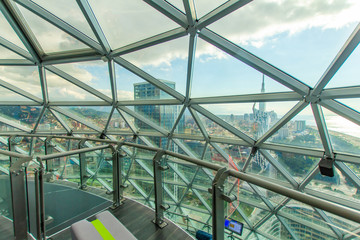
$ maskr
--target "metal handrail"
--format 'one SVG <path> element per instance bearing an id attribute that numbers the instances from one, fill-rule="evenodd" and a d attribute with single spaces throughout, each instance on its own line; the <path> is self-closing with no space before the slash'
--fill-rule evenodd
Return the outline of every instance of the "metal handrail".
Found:
<path id="1" fill-rule="evenodd" d="M 322 199 L 302 192 L 267 181 L 253 175 L 233 170 L 226 169 L 227 174 L 224 178 L 231 176 L 274 192 L 306 204 L 326 211 L 353 221 L 360 223 L 360 212 L 350 208 L 334 203 Z M 91 148 L 87 148 L 60 153 L 58 153 L 36 157 L 40 162 L 60 157 L 68 156 L 76 154 L 99 150 L 111 147 L 111 144 L 116 144 L 121 147 L 125 146 L 137 148 L 157 152 L 155 153 L 161 152 L 165 155 L 171 156 L 193 164 L 213 170 L 218 171 L 224 168 L 219 165 L 188 156 L 159 148 L 147 146 L 129 142 L 122 142 L 110 140 L 81 138 L 79 137 L 57 136 L 48 136 L 46 137 L 71 139 L 76 140 L 82 140 L 107 143 L 107 145 L 99 146 Z M 24 155 L 16 154 L 16 156 L 22 156 Z M 2 149 L 0 153 L 3 153 Z"/>

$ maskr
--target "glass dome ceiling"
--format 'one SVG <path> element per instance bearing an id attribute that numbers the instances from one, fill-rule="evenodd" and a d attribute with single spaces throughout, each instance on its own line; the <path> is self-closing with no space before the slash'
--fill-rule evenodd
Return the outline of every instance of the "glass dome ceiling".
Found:
<path id="1" fill-rule="evenodd" d="M 360 3 L 354 0 L 308 1 L 241 0 L 219 1 L 191 0 L 178 1 L 148 0 L 143 1 L 107 0 L 103 1 L 85 0 L 48 1 L 44 0 L 5 0 L 0 2 L 0 127 L 2 148 L 6 149 L 6 135 L 10 133 L 56 134 L 105 136 L 119 140 L 137 139 L 138 143 L 164 148 L 257 175 L 270 181 L 355 209 L 359 210 L 360 165 L 360 86 L 359 82 L 360 48 Z M 227 190 L 237 195 L 239 200 L 227 207 L 227 214 L 245 223 L 244 237 L 264 239 L 351 239 L 359 233 L 359 224 L 352 222 L 246 183 L 228 180 Z M 166 197 L 177 213 L 192 219 L 193 227 L 204 228 L 211 218 L 209 200 L 203 185 L 204 179 L 213 177 L 211 171 L 174 163 L 169 174 L 178 185 L 169 182 L 165 184 Z M 335 178 L 321 177 L 317 165 L 323 156 L 335 160 Z M 132 184 L 138 188 L 143 201 L 149 201 L 146 184 L 140 179 L 132 179 Z M 139 160 L 136 164 L 146 172 L 148 166 Z"/>

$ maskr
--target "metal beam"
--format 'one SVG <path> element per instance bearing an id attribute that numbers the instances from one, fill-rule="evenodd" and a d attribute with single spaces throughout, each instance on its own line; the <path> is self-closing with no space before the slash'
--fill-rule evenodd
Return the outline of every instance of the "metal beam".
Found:
<path id="1" fill-rule="evenodd" d="M 191 104 L 210 104 L 233 103 L 246 103 L 263 102 L 294 101 L 299 101 L 304 100 L 302 96 L 295 92 L 276 92 L 275 93 L 271 93 L 249 94 L 241 95 L 223 96 L 211 97 L 195 98 L 191 98 L 190 103 Z"/>
<path id="2" fill-rule="evenodd" d="M 131 110 L 126 107 L 121 106 L 117 108 L 123 111 L 137 119 L 152 127 L 152 128 L 156 130 L 162 134 L 166 136 L 168 136 L 169 132 L 170 131 L 168 131 L 157 124 L 148 119 L 144 116 L 143 116 L 136 112 Z"/>
<path id="3" fill-rule="evenodd" d="M 101 47 L 100 44 L 95 41 L 80 31 L 62 20 L 43 8 L 34 2 L 29 0 L 13 0 L 36 15 L 40 17 L 68 34 L 86 45 L 95 50 L 101 53 L 106 54 Z"/>
<path id="4" fill-rule="evenodd" d="M 70 118 L 83 124 L 96 131 L 101 133 L 102 131 L 102 129 L 97 126 L 76 115 L 65 110 L 59 107 L 52 106 L 50 109 L 52 109 Z"/>
<path id="5" fill-rule="evenodd" d="M 184 101 L 185 97 L 181 94 L 164 83 L 150 75 L 134 65 L 122 58 L 118 57 L 117 57 L 113 59 L 115 60 L 114 61 L 126 69 L 130 71 L 136 75 L 150 83 L 156 87 L 167 93 L 177 99 L 181 101 Z"/>
<path id="6" fill-rule="evenodd" d="M 320 102 L 321 103 L 319 104 L 328 109 L 351 121 L 358 125 L 360 125 L 360 113 L 338 102 L 334 100 L 324 100 Z"/>
<path id="7" fill-rule="evenodd" d="M 28 61 L 30 60 L 22 59 L 0 59 L 0 66 L 33 66 L 35 65 L 34 62 Z"/>
<path id="8" fill-rule="evenodd" d="M 321 108 L 318 104 L 312 103 L 311 105 L 312 109 L 315 119 L 316 123 L 323 146 L 325 151 L 325 155 L 331 158 L 333 157 L 333 153 L 331 141 L 326 125 L 325 119 Z"/>
<path id="9" fill-rule="evenodd" d="M 359 23 L 344 45 L 338 53 L 334 59 L 315 86 L 313 91 L 312 92 L 311 96 L 317 96 L 323 89 L 327 84 L 350 55 L 353 51 L 358 45 L 360 41 L 360 23 Z"/>
<path id="10" fill-rule="evenodd" d="M 43 102 L 43 100 L 33 95 L 32 94 L 25 91 L 9 83 L 0 79 L 0 86 L 4 87 L 5 88 L 22 96 L 27 98 L 37 103 L 42 104 Z"/>
<path id="11" fill-rule="evenodd" d="M 23 18 L 17 13 L 18 11 L 14 7 L 10 1 L 0 1 L 0 10 L 11 26 L 24 45 L 31 55 L 34 61 L 38 63 L 40 63 L 41 59 L 40 57 L 42 53 L 41 47 L 40 46 L 34 37 L 27 25 L 24 24 L 25 22 Z"/>
<path id="12" fill-rule="evenodd" d="M 254 55 L 242 48 L 229 41 L 217 34 L 206 28 L 200 30 L 199 37 L 229 54 L 250 66 L 282 84 L 303 96 L 307 95 L 310 91 L 310 87 L 303 83 L 286 73 Z"/>
<path id="13" fill-rule="evenodd" d="M 180 11 L 167 2 L 162 0 L 143 0 L 147 3 L 172 20 L 181 26 L 185 28 L 187 28 L 188 25 L 186 16 Z"/>
<path id="14" fill-rule="evenodd" d="M 102 48 L 104 53 L 109 53 L 111 50 L 110 46 L 102 30 L 100 25 L 97 20 L 95 15 L 88 1 L 86 0 L 76 0 L 78 5 L 86 19 L 96 37 Z"/>
<path id="15" fill-rule="evenodd" d="M 347 177 L 351 180 L 358 190 L 359 188 L 360 190 L 360 179 L 345 163 L 341 162 L 335 161 L 335 166 Z"/>
<path id="16" fill-rule="evenodd" d="M 194 105 L 196 104 L 190 106 L 197 111 L 208 118 L 216 123 L 231 133 L 247 142 L 248 143 L 252 145 L 256 142 L 253 139 L 230 124 L 226 122 L 217 116 L 210 112 L 204 108 L 198 105 Z"/>
<path id="17" fill-rule="evenodd" d="M 202 122 L 196 111 L 190 108 L 187 109 L 190 111 L 190 112 L 195 122 L 199 128 L 202 134 L 207 142 L 209 141 L 209 136 L 207 132 L 205 127 Z"/>
<path id="18" fill-rule="evenodd" d="M 0 122 L 1 122 L 12 127 L 20 130 L 26 132 L 31 133 L 32 129 L 26 127 L 18 123 L 15 123 L 18 121 L 14 120 L 9 120 L 1 116 L 0 117 Z"/>
<path id="19" fill-rule="evenodd" d="M 360 86 L 353 86 L 351 87 L 337 88 L 325 89 L 321 92 L 320 99 L 320 100 L 331 99 L 335 99 L 354 98 L 360 98 Z"/>
<path id="20" fill-rule="evenodd" d="M 116 108 L 121 117 L 123 118 L 126 123 L 129 126 L 130 130 L 134 133 L 132 134 L 137 134 L 137 128 L 134 124 L 134 123 L 130 121 L 131 120 L 118 109 L 120 108 Z"/>
<path id="21" fill-rule="evenodd" d="M 44 66 L 56 64 L 74 63 L 78 62 L 91 61 L 101 60 L 103 56 L 96 52 L 95 50 L 91 49 L 80 49 L 82 50 L 70 51 L 65 52 L 50 54 L 52 55 L 47 55 L 43 56 L 42 60 L 42 65 Z"/>
<path id="22" fill-rule="evenodd" d="M 196 28 L 200 30 L 201 29 L 211 24 L 225 16 L 238 9 L 244 6 L 253 0 L 231 0 L 226 2 L 214 10 L 199 19 L 199 21 L 196 25 Z"/>
<path id="23" fill-rule="evenodd" d="M 194 26 L 195 23 L 197 18 L 196 15 L 195 5 L 194 0 L 183 0 L 183 4 L 185 9 L 187 21 L 189 26 Z"/>
<path id="24" fill-rule="evenodd" d="M 109 103 L 112 103 L 112 99 L 107 96 L 94 88 L 88 85 L 72 76 L 61 70 L 53 66 L 46 66 L 46 69 L 57 75 L 62 78 L 86 91 L 91 94 Z"/>
<path id="25" fill-rule="evenodd" d="M 40 84 L 42 93 L 43 101 L 44 105 L 47 105 L 49 101 L 48 90 L 47 82 L 46 77 L 46 73 L 44 67 L 40 66 L 38 66 L 39 76 L 40 80 Z"/>
<path id="26" fill-rule="evenodd" d="M 194 31 L 193 33 L 190 33 L 189 43 L 188 58 L 187 73 L 186 90 L 186 95 L 185 93 L 186 100 L 184 101 L 188 102 L 190 98 L 191 95 L 192 83 L 194 68 L 195 57 L 196 49 L 197 36 Z M 186 0 L 184 0 L 185 3 Z M 189 0 L 192 1 L 194 0 Z"/>
<path id="27" fill-rule="evenodd" d="M 109 71 L 110 81 L 112 96 L 112 102 L 114 107 L 118 100 L 117 91 L 116 77 L 114 61 L 112 59 L 108 61 L 108 67 Z"/>
<path id="28" fill-rule="evenodd" d="M 1 45 L 7 49 L 8 49 L 13 52 L 19 55 L 32 62 L 34 62 L 34 60 L 30 53 L 27 51 L 16 45 L 9 41 L 5 39 L 0 36 L 0 45 Z"/>
<path id="29" fill-rule="evenodd" d="M 116 49 L 110 53 L 110 57 L 114 58 L 115 57 L 130 53 L 136 51 L 149 47 L 153 46 L 182 37 L 187 35 L 187 31 L 183 27 L 179 27 L 179 28 L 174 29 L 145 39 L 128 45 L 120 48 Z"/>

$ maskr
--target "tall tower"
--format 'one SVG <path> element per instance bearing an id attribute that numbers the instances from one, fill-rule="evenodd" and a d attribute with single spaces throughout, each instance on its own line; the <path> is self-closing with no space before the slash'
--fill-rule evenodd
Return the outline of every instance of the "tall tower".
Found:
<path id="1" fill-rule="evenodd" d="M 266 103 L 264 102 L 260 102 L 259 105 L 259 109 L 261 112 L 265 112 L 266 110 Z M 261 93 L 265 93 L 265 86 L 264 77 L 264 73 L 263 75 L 262 82 Z"/>

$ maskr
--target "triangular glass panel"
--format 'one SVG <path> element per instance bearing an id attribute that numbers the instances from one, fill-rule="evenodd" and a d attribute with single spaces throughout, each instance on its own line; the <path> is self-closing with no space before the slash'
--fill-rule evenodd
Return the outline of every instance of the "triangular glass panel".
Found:
<path id="1" fill-rule="evenodd" d="M 23 15 L 27 23 L 36 37 L 46 54 L 57 52 L 61 52 L 66 51 L 84 49 L 88 49 L 90 48 L 78 40 L 69 35 L 45 20 L 44 20 L 21 6 L 17 4 L 19 9 Z"/>
<path id="2" fill-rule="evenodd" d="M 359 85 L 358 77 L 357 79 L 356 76 L 359 76 L 360 72 L 357 66 L 359 65 L 360 61 L 360 49 L 359 45 L 358 45 L 338 71 L 336 73 L 330 81 L 326 86 L 326 88 L 343 87 Z"/>
<path id="3" fill-rule="evenodd" d="M 282 226 L 282 224 L 277 217 L 273 215 L 273 216 L 268 219 L 267 219 L 265 223 L 261 225 L 258 231 L 266 236 L 267 235 L 273 236 L 275 240 L 276 239 L 283 239 L 281 238 L 285 233 L 285 235 L 289 234 L 285 227 Z"/>
<path id="4" fill-rule="evenodd" d="M 145 2 L 138 0 L 130 2 L 126 0 L 105 0 L 100 2 L 95 0 L 90 0 L 89 2 L 109 42 L 113 49 L 121 47 L 138 41 L 164 32 L 173 29 L 179 26 L 161 13 L 156 10 Z"/>
<path id="5" fill-rule="evenodd" d="M 79 80 L 85 84 L 97 90 L 111 98 L 112 96 L 108 64 L 104 62 L 99 60 L 100 61 L 88 61 L 79 63 L 57 64 L 56 67 L 73 77 Z"/>
<path id="6" fill-rule="evenodd" d="M 112 107 L 103 106 L 101 106 L 96 107 L 62 107 L 62 110 L 63 109 L 70 113 L 79 117 L 101 129 L 104 129 L 108 120 L 111 108 Z"/>
<path id="7" fill-rule="evenodd" d="M 1 30 L 0 37 L 2 37 L 16 45 L 26 50 L 26 49 L 22 42 L 17 35 L 2 13 L 0 10 L 0 22 Z"/>
<path id="8" fill-rule="evenodd" d="M 0 44 L 0 59 L 24 59 L 23 57 L 19 55 L 14 52 L 7 49 L 8 48 L 2 47 Z"/>
<path id="9" fill-rule="evenodd" d="M 353 8 L 353 4 L 342 4 L 332 11 L 326 11 L 334 8 L 333 2 L 324 3 L 323 7 L 318 7 L 317 2 L 309 2 L 305 4 L 285 2 L 280 3 L 275 1 L 263 2 L 259 2 L 253 1 L 210 25 L 209 28 L 214 31 L 266 61 L 296 77 L 310 86 L 314 86 L 323 73 L 346 41 L 355 27 L 360 18 L 352 17 L 344 18 L 348 14 L 354 17 Z M 263 15 L 266 11 L 266 17 Z M 288 14 L 290 10 L 292 13 Z"/>
<path id="10" fill-rule="evenodd" d="M 258 139 L 262 136 L 274 125 L 282 118 L 280 117 L 284 115 L 297 103 L 293 102 L 262 102 L 258 103 L 249 103 L 227 104 L 223 104 L 201 105 L 206 109 L 210 111 L 231 125 L 247 135 L 253 138 Z"/>
<path id="11" fill-rule="evenodd" d="M 111 132 L 124 131 L 132 131 L 127 123 L 119 113 L 117 110 L 114 110 L 114 111 L 111 118 L 109 125 L 107 129 L 107 131 L 111 133 Z"/>
<path id="12" fill-rule="evenodd" d="M 40 122 L 36 131 L 39 132 L 62 132 L 66 131 L 62 125 L 58 121 L 48 109 L 46 109 L 44 114 Z"/>
<path id="13" fill-rule="evenodd" d="M 163 82 L 169 81 L 173 82 L 173 85 L 168 85 L 179 92 L 184 95 L 186 90 L 187 57 L 188 53 L 189 37 L 183 37 L 175 40 L 170 41 L 133 52 L 128 54 L 122 55 L 123 58 L 156 78 L 165 81 Z"/>
<path id="14" fill-rule="evenodd" d="M 205 116 L 199 113 L 200 120 L 201 120 L 206 130 L 210 137 L 218 137 L 235 139 L 239 139 L 239 137 L 238 137 L 229 131 L 222 127 L 218 124 L 211 120 Z"/>
<path id="15" fill-rule="evenodd" d="M 250 154 L 251 150 L 251 148 L 243 146 L 219 143 L 218 144 L 223 151 L 228 155 L 229 159 L 229 169 L 233 169 L 239 171 L 243 168 L 244 164 L 248 158 Z"/>
<path id="16" fill-rule="evenodd" d="M 41 108 L 36 106 L 0 106 L 0 110 L 1 116 L 18 124 L 22 125 L 27 128 L 29 129 L 33 129 L 39 117 L 41 110 Z"/>
<path id="17" fill-rule="evenodd" d="M 0 79 L 12 85 L 17 87 L 21 86 L 20 88 L 25 91 L 39 98 L 42 98 L 42 92 L 41 90 L 39 74 L 37 66 L 0 66 Z"/>
<path id="18" fill-rule="evenodd" d="M 199 19 L 205 15 L 219 7 L 221 5 L 227 1 L 225 0 L 212 1 L 200 0 L 196 0 L 194 1 L 196 9 L 197 17 Z"/>
<path id="19" fill-rule="evenodd" d="M 310 106 L 308 106 L 304 109 L 269 138 L 266 142 L 276 143 L 309 148 L 323 149 L 323 147 L 317 127 L 316 122 L 314 117 Z"/>
<path id="20" fill-rule="evenodd" d="M 260 175 L 263 177 L 279 180 L 288 183 L 288 182 L 285 178 L 281 173 L 281 172 L 276 169 L 273 165 L 273 164 L 268 161 L 265 156 L 258 151 L 255 155 L 251 158 L 249 166 L 246 169 L 246 171 L 255 174 Z M 274 161 L 278 161 L 275 158 Z"/>
<path id="21" fill-rule="evenodd" d="M 81 10 L 75 1 L 69 0 L 64 0 L 60 2 L 56 1 L 40 0 L 35 0 L 34 2 L 39 5 L 66 22 L 84 33 L 95 40 L 96 40 L 96 38 Z"/>
<path id="22" fill-rule="evenodd" d="M 69 117 L 58 112 L 57 113 L 65 122 L 72 131 L 95 131 L 84 124 L 77 121 Z"/>
<path id="23" fill-rule="evenodd" d="M 1 87 L 0 88 L 0 101 L 4 102 L 9 101 L 27 101 L 27 102 L 31 101 L 31 100 L 16 93 L 5 88 Z"/>
<path id="24" fill-rule="evenodd" d="M 287 92 L 291 90 L 269 77 L 265 76 L 261 73 L 245 64 L 239 60 L 233 57 L 204 41 L 199 38 L 196 50 L 196 56 L 194 66 L 193 80 L 191 97 L 203 97 L 224 96 L 246 94 L 257 94 L 263 92 Z M 264 88 L 263 85 L 263 77 L 264 79 Z"/>
<path id="25" fill-rule="evenodd" d="M 183 115 L 184 121 L 184 126 L 178 127 L 176 132 L 174 133 L 182 134 L 199 136 L 203 136 L 198 125 L 197 124 L 189 110 L 186 108 Z"/>
<path id="26" fill-rule="evenodd" d="M 314 177 L 306 187 L 309 191 L 314 190 L 321 193 L 325 195 L 330 199 L 334 197 L 342 198 L 348 200 L 352 201 L 358 205 L 360 202 L 360 193 L 355 185 L 354 185 L 352 180 L 344 174 L 336 167 L 334 170 L 334 177 L 323 176 L 320 172 L 316 175 Z"/>
<path id="27" fill-rule="evenodd" d="M 71 83 L 57 75 L 49 71 L 46 71 L 47 80 L 48 86 L 48 90 L 50 101 L 71 101 L 69 102 L 78 101 L 103 101 L 103 100 L 90 93 L 75 85 Z"/>
<path id="28" fill-rule="evenodd" d="M 115 64 L 116 76 L 117 85 L 118 89 L 118 100 L 138 100 L 165 99 L 173 99 L 173 97 L 158 88 L 157 87 L 141 78 L 129 71 L 117 64 Z M 175 89 L 176 82 L 160 80 L 161 81 L 168 86 Z"/>
<path id="29" fill-rule="evenodd" d="M 337 152 L 356 154 L 356 155 L 360 153 L 360 146 L 359 142 L 360 134 L 360 126 L 333 112 L 323 107 L 322 108 L 325 118 L 326 124 L 328 129 L 333 149 Z"/>
<path id="30" fill-rule="evenodd" d="M 294 153 L 277 151 L 269 151 L 273 157 L 275 157 L 280 164 L 288 171 L 297 182 L 302 182 L 303 179 L 313 170 L 315 166 L 317 166 L 320 160 L 319 158 L 303 155 Z"/>

